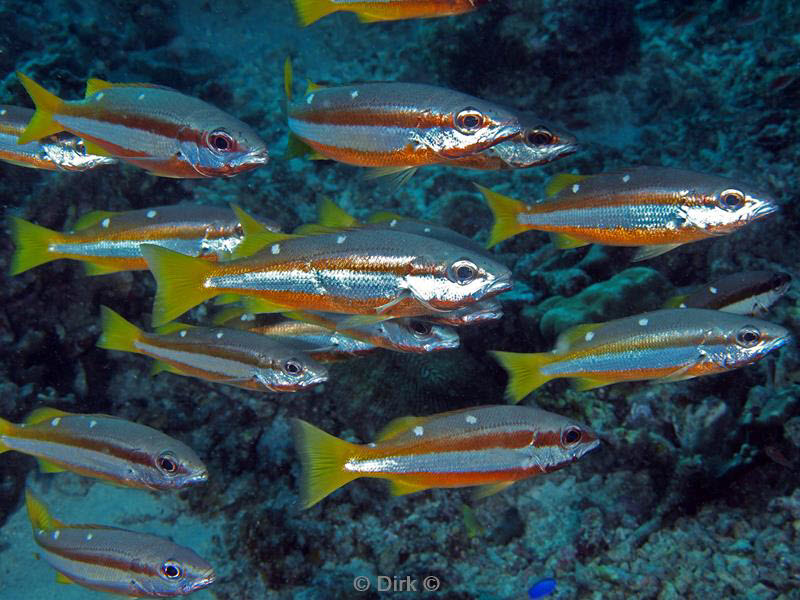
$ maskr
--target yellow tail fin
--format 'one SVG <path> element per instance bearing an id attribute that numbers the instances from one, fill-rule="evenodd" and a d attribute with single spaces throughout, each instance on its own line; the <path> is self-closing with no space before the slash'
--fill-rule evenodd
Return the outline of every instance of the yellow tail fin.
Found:
<path id="1" fill-rule="evenodd" d="M 50 531 L 64 526 L 64 524 L 52 516 L 39 498 L 27 487 L 25 496 L 27 511 L 32 527 L 34 531 L 42 530 L 46 531 Z"/>
<path id="2" fill-rule="evenodd" d="M 476 186 L 483 195 L 487 202 L 494 216 L 494 221 L 487 246 L 489 248 L 504 240 L 529 229 L 530 228 L 519 223 L 517 217 L 524 207 L 523 203 L 476 184 Z"/>
<path id="3" fill-rule="evenodd" d="M 195 306 L 217 295 L 215 290 L 204 287 L 203 283 L 214 271 L 215 265 L 205 260 L 188 256 L 151 244 L 141 244 L 140 249 L 157 283 L 157 290 L 153 308 L 152 321 L 153 326 L 157 327 L 175 319 Z"/>
<path id="4" fill-rule="evenodd" d="M 134 346 L 134 342 L 138 339 L 142 332 L 139 328 L 129 322 L 120 315 L 111 309 L 105 306 L 101 306 L 101 313 L 102 333 L 97 342 L 98 347 L 110 350 L 115 350 L 127 352 L 140 353 L 138 349 Z"/>
<path id="5" fill-rule="evenodd" d="M 356 445 L 337 438 L 300 419 L 293 419 L 292 424 L 296 450 L 300 456 L 302 468 L 300 483 L 302 504 L 304 508 L 309 508 L 340 487 L 360 476 L 343 470 L 345 462 L 357 449 Z"/>
<path id="6" fill-rule="evenodd" d="M 21 72 L 17 70 L 17 76 L 34 102 L 36 110 L 28 125 L 17 140 L 17 144 L 23 144 L 46 137 L 59 132 L 64 131 L 64 127 L 54 121 L 54 115 L 63 104 L 62 100 L 41 86 L 32 79 Z"/>
<path id="7" fill-rule="evenodd" d="M 554 377 L 541 374 L 541 368 L 553 360 L 551 353 L 519 353 L 495 351 L 490 352 L 508 373 L 509 379 L 506 391 L 506 396 L 511 402 L 516 403 L 523 399 L 528 394 L 553 378 Z"/>
<path id="8" fill-rule="evenodd" d="M 307 26 L 321 18 L 336 11 L 341 10 L 330 0 L 293 0 L 298 19 L 303 27 Z"/>
<path id="9" fill-rule="evenodd" d="M 11 259 L 10 275 L 16 275 L 39 265 L 61 258 L 59 254 L 51 252 L 50 245 L 63 239 L 62 234 L 38 225 L 29 222 L 17 217 L 11 217 L 11 236 L 16 248 Z"/>

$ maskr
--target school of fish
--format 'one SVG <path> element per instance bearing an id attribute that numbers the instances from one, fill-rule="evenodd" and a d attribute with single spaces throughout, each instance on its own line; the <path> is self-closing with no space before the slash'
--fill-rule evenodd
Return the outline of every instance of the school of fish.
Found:
<path id="1" fill-rule="evenodd" d="M 511 271 L 485 246 L 443 226 L 379 211 L 362 223 L 327 198 L 319 199 L 317 221 L 286 234 L 270 219 L 252 216 L 237 206 L 165 205 L 124 212 L 94 211 L 80 217 L 68 231 L 59 233 L 12 215 L 9 223 L 15 249 L 10 268 L 13 276 L 60 258 L 81 261 L 90 275 L 149 269 L 157 284 L 150 332 L 103 305 L 99 347 L 153 358 L 152 370 L 263 392 L 298 392 L 329 380 L 329 364 L 381 351 L 425 353 L 459 348 L 458 329 L 502 318 L 501 294 L 512 288 Z M 731 274 L 688 294 L 665 300 L 664 308 L 603 323 L 584 323 L 561 334 L 550 352 L 491 351 L 509 375 L 508 404 L 488 404 L 444 413 L 395 418 L 368 445 L 347 442 L 297 418 L 291 423 L 301 465 L 300 502 L 306 509 L 361 476 L 388 479 L 393 495 L 430 489 L 475 486 L 478 497 L 499 491 L 523 479 L 565 467 L 600 446 L 599 434 L 572 419 L 517 402 L 552 379 L 571 378 L 580 391 L 633 380 L 676 381 L 728 371 L 754 363 L 791 340 L 788 329 L 761 319 L 791 284 L 787 274 L 758 271 Z M 419 168 L 429 165 L 496 171 L 534 167 L 560 159 L 580 149 L 573 136 L 548 122 L 453 90 L 425 84 L 392 82 L 310 86 L 294 100 L 291 64 L 283 68 L 290 158 L 304 155 L 372 169 L 372 176 L 389 176 L 400 186 Z M 161 85 L 88 80 L 84 99 L 62 100 L 21 72 L 17 72 L 36 109 L 0 105 L 0 161 L 50 171 L 80 171 L 125 163 L 166 178 L 228 177 L 266 166 L 270 157 L 265 143 L 249 125 L 202 101 Z M 593 244 L 636 247 L 632 260 L 645 260 L 686 244 L 729 234 L 777 212 L 777 201 L 767 192 L 735 179 L 671 168 L 633 165 L 613 173 L 556 176 L 547 188 L 547 199 L 522 202 L 477 185 L 495 216 L 488 247 L 530 230 L 549 232 L 557 249 Z M 71 472 L 125 487 L 163 491 L 193 488 L 213 476 L 190 447 L 150 427 L 108 415 L 71 413 L 43 406 L 18 425 L 0 418 L 0 452 L 15 451 L 35 457 L 44 473 Z M 36 545 L 62 581 L 132 598 L 181 596 L 211 585 L 217 577 L 207 560 L 165 538 L 101 525 L 66 525 L 52 516 L 30 489 L 25 498 Z M 459 15 L 479 8 L 486 0 L 292 0 L 302 27 L 339 10 L 353 12 L 364 22 Z M 213 298 L 212 318 L 206 325 L 174 321 L 196 306 Z M 533 586 L 530 598 L 550 594 L 556 583 L 549 578 Z"/>

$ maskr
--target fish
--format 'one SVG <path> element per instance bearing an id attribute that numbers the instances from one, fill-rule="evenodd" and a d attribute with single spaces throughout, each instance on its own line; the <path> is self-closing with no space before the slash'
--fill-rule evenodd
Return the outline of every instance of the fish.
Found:
<path id="1" fill-rule="evenodd" d="M 221 294 L 234 294 L 255 296 L 273 304 L 274 311 L 311 310 L 364 316 L 362 324 L 397 317 L 452 311 L 511 289 L 510 270 L 494 260 L 433 239 L 395 231 L 354 229 L 346 232 L 309 236 L 293 236 L 289 234 L 271 234 L 273 243 L 250 257 L 215 264 L 182 255 L 154 245 L 142 244 L 142 252 L 157 282 L 157 290 L 153 310 L 153 324 L 157 326 L 173 320 L 196 305 Z"/>
<path id="2" fill-rule="evenodd" d="M 15 248 L 11 261 L 10 274 L 16 275 L 34 267 L 59 259 L 72 259 L 84 262 L 87 274 L 96 275 L 132 270 L 146 270 L 148 266 L 140 251 L 141 243 L 151 243 L 206 260 L 217 261 L 232 257 L 234 252 L 244 239 L 244 232 L 239 215 L 247 214 L 236 206 L 234 212 L 227 208 L 195 205 L 170 205 L 123 212 L 93 211 L 80 218 L 71 232 L 60 233 L 29 222 L 17 217 L 11 217 L 11 230 Z M 262 231 L 278 231 L 277 223 L 261 219 L 257 222 Z"/>
<path id="3" fill-rule="evenodd" d="M 786 293 L 791 284 L 791 276 L 785 273 L 762 270 L 758 271 L 745 271 L 724 276 L 686 295 L 675 296 L 667 301 L 664 308 L 705 308 L 745 315 L 762 316 L 768 312 L 769 307 Z"/>
<path id="4" fill-rule="evenodd" d="M 528 591 L 528 599 L 535 600 L 551 595 L 556 590 L 557 584 L 556 580 L 552 578 L 543 578 L 534 583 Z"/>
<path id="5" fill-rule="evenodd" d="M 0 418 L 0 452 L 15 451 L 37 457 L 41 471 L 49 473 L 68 471 L 126 487 L 155 490 L 176 490 L 208 481 L 208 472 L 206 466 L 191 448 L 159 431 L 138 423 L 103 414 L 74 414 L 48 407 L 43 407 L 33 411 L 20 426 Z"/>
<path id="6" fill-rule="evenodd" d="M 555 177 L 548 186 L 549 201 L 532 204 L 526 204 L 477 185 L 495 216 L 488 247 L 517 234 L 532 229 L 550 232 L 557 248 L 574 248 L 593 243 L 614 246 L 628 246 L 639 247 L 634 260 L 643 260 L 657 256 L 684 244 L 730 233 L 777 211 L 778 205 L 769 194 L 737 180 L 678 169 L 655 167 L 636 167 L 624 171 L 588 176 L 564 174 Z"/>
<path id="7" fill-rule="evenodd" d="M 111 157 L 97 155 L 88 153 L 82 139 L 66 132 L 57 133 L 42 139 L 22 144 L 16 142 L 35 112 L 28 108 L 5 105 L 0 105 L 0 160 L 18 166 L 53 171 L 86 171 L 103 165 L 117 164 L 117 160 Z"/>
<path id="8" fill-rule="evenodd" d="M 290 136 L 288 157 L 310 153 L 313 158 L 330 159 L 347 164 L 372 168 L 371 176 L 394 178 L 399 186 L 421 166 L 448 163 L 453 160 L 477 153 L 521 134 L 523 129 L 516 114 L 495 104 L 449 89 L 423 84 L 396 82 L 374 82 L 332 87 L 313 86 L 303 98 L 293 104 L 287 96 L 287 113 Z M 291 68 L 288 61 L 285 68 L 285 90 L 289 96 L 291 88 Z"/>
<path id="9" fill-rule="evenodd" d="M 36 110 L 28 125 L 18 138 L 18 143 L 23 144 L 65 131 L 80 137 L 90 153 L 117 158 L 159 176 L 177 178 L 198 178 L 230 176 L 249 171 L 267 164 L 269 157 L 265 143 L 250 126 L 209 104 L 167 87 L 143 83 L 117 84 L 94 78 L 88 80 L 85 99 L 66 102 L 48 91 L 23 73 L 17 72 L 18 77 L 35 104 Z"/>
<path id="10" fill-rule="evenodd" d="M 481 486 L 476 495 L 483 496 L 497 492 L 524 478 L 554 471 L 574 462 L 599 445 L 599 440 L 591 429 L 568 418 L 533 407 L 502 405 L 486 405 L 423 417 L 402 417 L 389 423 L 378 436 L 375 443 L 360 445 L 341 440 L 300 419 L 292 419 L 296 450 L 301 459 L 301 502 L 304 508 L 311 507 L 340 487 L 359 477 L 388 478 L 392 495 L 401 495 L 433 488 Z"/>
<path id="11" fill-rule="evenodd" d="M 41 500 L 28 488 L 26 494 L 26 506 L 34 537 L 43 558 L 57 573 L 57 581 L 61 583 L 74 583 L 93 590 L 124 596 L 140 598 L 173 597 L 182 596 L 207 587 L 215 581 L 216 575 L 211 565 L 192 550 L 159 536 L 101 525 L 68 525 L 53 517 Z"/>
<path id="12" fill-rule="evenodd" d="M 456 327 L 483 323 L 500 319 L 503 315 L 502 305 L 495 299 L 487 299 L 456 310 L 443 313 L 432 314 L 423 316 L 424 320 L 441 325 L 448 325 Z"/>
<path id="13" fill-rule="evenodd" d="M 101 306 L 102 333 L 97 343 L 100 348 L 142 354 L 156 359 L 152 374 L 163 371 L 262 392 L 294 392 L 312 387 L 327 380 L 327 369 L 312 359 L 302 349 L 283 340 L 277 341 L 265 336 L 236 329 L 199 327 L 172 322 L 155 333 L 144 332 L 108 307 Z"/>
<path id="14" fill-rule="evenodd" d="M 431 18 L 458 15 L 470 12 L 487 3 L 487 0 L 344 0 L 293 0 L 298 19 L 303 27 L 310 25 L 319 19 L 335 12 L 344 11 L 355 13 L 361 22 L 367 23 L 417 18 Z"/>
<path id="15" fill-rule="evenodd" d="M 602 323 L 578 325 L 561 334 L 553 351 L 544 353 L 521 353 L 493 351 L 493 355 L 510 374 L 506 395 L 511 401 L 517 402 L 548 381 L 559 378 L 573 378 L 577 390 L 587 390 L 623 381 L 651 380 L 664 382 L 684 380 L 700 376 L 721 373 L 755 363 L 770 352 L 786 344 L 791 338 L 789 331 L 782 326 L 757 319 L 714 310 L 687 308 L 683 309 L 663 309 Z"/>

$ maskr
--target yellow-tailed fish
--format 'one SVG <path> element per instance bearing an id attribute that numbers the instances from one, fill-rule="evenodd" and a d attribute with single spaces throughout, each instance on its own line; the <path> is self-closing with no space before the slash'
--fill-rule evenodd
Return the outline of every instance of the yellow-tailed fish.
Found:
<path id="1" fill-rule="evenodd" d="M 511 289 L 510 272 L 508 268 L 485 256 L 433 239 L 395 231 L 357 229 L 338 233 L 312 236 L 293 236 L 285 234 L 269 234 L 273 242 L 251 257 L 215 264 L 189 257 L 159 247 L 143 244 L 142 251 L 156 279 L 157 289 L 153 312 L 153 324 L 160 325 L 172 320 L 196 305 L 217 295 L 230 293 L 258 297 L 273 304 L 275 311 L 308 310 L 361 315 L 374 320 L 452 311 Z"/>
<path id="2" fill-rule="evenodd" d="M 479 186 L 494 215 L 495 221 L 490 235 L 489 246 L 522 232 L 532 230 L 550 231 L 557 248 L 571 248 L 593 243 L 616 246 L 640 246 L 634 260 L 651 258 L 686 243 L 730 233 L 777 210 L 778 206 L 769 194 L 736 180 L 678 169 L 647 167 L 636 167 L 628 170 L 591 176 L 559 175 L 548 186 L 549 201 L 532 204 L 526 204 Z"/>
<path id="3" fill-rule="evenodd" d="M 102 414 L 73 414 L 47 407 L 33 411 L 21 426 L 0 419 L 0 453 L 12 450 L 36 457 L 43 472 L 69 471 L 127 487 L 163 490 L 178 489 L 206 481 L 208 476 L 206 467 L 193 450 L 181 442 L 145 425 Z"/>
<path id="4" fill-rule="evenodd" d="M 24 144 L 19 144 L 18 139 L 28 124 L 34 113 L 33 109 L 4 105 L 0 105 L 0 160 L 19 166 L 54 171 L 83 171 L 104 165 L 115 164 L 117 160 L 110 157 L 88 153 L 82 140 L 76 136 L 65 132 L 57 133 L 39 140 L 34 140 Z"/>
<path id="5" fill-rule="evenodd" d="M 374 443 L 363 445 L 350 443 L 330 435 L 299 418 L 293 421 L 296 447 L 302 461 L 301 496 L 304 507 L 312 506 L 343 485 L 360 477 L 388 478 L 394 495 L 411 493 L 431 488 L 448 488 L 483 485 L 478 495 L 487 495 L 505 488 L 521 479 L 553 471 L 568 465 L 599 445 L 599 440 L 591 429 L 565 417 L 539 409 L 525 406 L 493 406 L 489 405 L 454 411 L 426 417 L 403 417 L 389 423 Z"/>
<path id="6" fill-rule="evenodd" d="M 791 283 L 791 276 L 785 273 L 762 270 L 760 271 L 748 271 L 731 274 L 720 278 L 704 286 L 689 294 L 677 296 L 668 300 L 664 308 L 705 308 L 746 315 L 762 316 L 767 313 L 770 306 L 785 294 Z"/>
<path id="7" fill-rule="evenodd" d="M 480 6 L 486 4 L 489 0 L 293 0 L 298 18 L 302 26 L 307 26 L 321 18 L 335 12 L 344 11 L 355 13 L 361 21 L 366 23 L 417 18 L 431 18 L 458 15 L 473 11 Z"/>
<path id="8" fill-rule="evenodd" d="M 35 540 L 45 561 L 58 572 L 57 581 L 61 583 L 74 583 L 93 590 L 135 598 L 158 598 L 184 596 L 210 585 L 217 579 L 212 566 L 193 551 L 162 537 L 101 525 L 71 525 L 63 523 L 51 515 L 41 501 L 29 488 L 26 492 L 26 505 Z"/>
<path id="9" fill-rule="evenodd" d="M 290 131 L 289 156 L 297 155 L 309 148 L 314 156 L 358 166 L 377 168 L 373 176 L 394 175 L 399 183 L 411 176 L 416 168 L 424 165 L 441 164 L 480 152 L 520 134 L 523 130 L 517 115 L 497 105 L 456 91 L 423 84 L 388 82 L 329 87 L 314 86 L 302 99 L 288 105 L 288 124 Z M 287 62 L 285 87 L 288 93 L 291 87 L 291 70 Z"/>
<path id="10" fill-rule="evenodd" d="M 789 331 L 781 326 L 757 319 L 714 310 L 688 309 L 665 309 L 602 323 L 582 325 L 569 329 L 560 336 L 553 351 L 544 353 L 492 352 L 509 374 L 507 397 L 516 403 L 544 383 L 556 378 L 574 378 L 577 389 L 586 390 L 619 382 L 642 380 L 675 381 L 724 372 L 754 363 L 771 351 L 784 345 L 790 338 Z"/>
<path id="11" fill-rule="evenodd" d="M 15 275 L 34 267 L 57 259 L 71 259 L 85 262 L 87 274 L 96 275 L 120 271 L 148 269 L 147 264 L 140 251 L 141 243 L 156 244 L 187 255 L 214 261 L 230 258 L 244 238 L 244 231 L 239 217 L 229 208 L 194 205 L 171 205 L 124 212 L 94 211 L 85 215 L 76 223 L 74 231 L 60 233 L 31 223 L 17 217 L 11 217 L 12 238 L 16 248 L 11 260 L 11 274 Z M 258 225 L 266 231 L 278 230 L 277 223 L 261 220 Z M 237 207 L 237 214 L 244 213 Z"/>
<path id="12" fill-rule="evenodd" d="M 144 332 L 107 307 L 102 306 L 102 334 L 97 343 L 102 348 L 142 354 L 157 359 L 153 373 L 164 371 L 258 391 L 293 392 L 308 388 L 327 380 L 327 369 L 307 355 L 304 350 L 284 340 L 275 340 L 265 336 L 236 329 L 196 327 L 179 323 L 171 323 L 156 333 Z"/>
<path id="13" fill-rule="evenodd" d="M 36 105 L 36 112 L 17 142 L 23 144 L 63 131 L 67 131 L 82 138 L 88 151 L 95 154 L 114 157 L 144 169 L 155 175 L 178 178 L 192 178 L 230 176 L 257 168 L 267 163 L 268 155 L 265 143 L 253 129 L 239 120 L 207 103 L 166 87 L 141 83 L 116 84 L 96 79 L 88 79 L 85 100 L 65 101 L 51 93 L 19 71 L 18 77 Z"/>

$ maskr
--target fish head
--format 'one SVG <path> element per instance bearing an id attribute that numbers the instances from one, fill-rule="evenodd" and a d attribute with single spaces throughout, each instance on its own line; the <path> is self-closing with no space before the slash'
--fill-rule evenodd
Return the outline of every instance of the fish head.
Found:
<path id="1" fill-rule="evenodd" d="M 701 201 L 687 208 L 687 223 L 715 235 L 723 235 L 736 230 L 752 222 L 763 218 L 777 211 L 778 205 L 772 196 L 768 193 L 727 178 L 707 176 L 700 181 L 695 189 L 687 194 L 700 196 Z"/>
<path id="2" fill-rule="evenodd" d="M 598 447 L 600 443 L 598 436 L 591 428 L 566 417 L 531 407 L 520 408 L 530 414 L 532 439 L 530 443 L 525 450 L 527 458 L 525 467 L 535 467 L 545 472 L 550 472 L 564 467 L 573 462 L 578 460 L 590 451 Z"/>
<path id="3" fill-rule="evenodd" d="M 420 134 L 419 142 L 428 147 L 441 157 L 447 159 L 455 159 L 471 155 L 483 151 L 520 134 L 522 129 L 518 116 L 512 112 L 494 104 L 460 94 L 453 94 L 452 102 L 441 114 L 442 127 L 433 127 Z"/>
<path id="4" fill-rule="evenodd" d="M 518 135 L 513 138 L 495 145 L 487 151 L 497 156 L 507 165 L 512 168 L 525 168 L 545 164 L 574 153 L 578 148 L 575 137 L 569 134 L 543 124 L 538 123 L 527 127 Z"/>
<path id="5" fill-rule="evenodd" d="M 778 299 L 786 293 L 791 285 L 791 277 L 789 274 L 782 272 L 778 272 L 773 274 L 769 282 L 769 286 L 770 292 L 775 295 L 773 296 Z"/>
<path id="6" fill-rule="evenodd" d="M 253 379 L 269 391 L 284 392 L 291 392 L 298 391 L 312 387 L 327 380 L 328 372 L 326 367 L 311 358 L 304 352 L 287 345 L 287 349 L 272 356 L 263 356 L 259 366 L 253 373 Z"/>
<path id="7" fill-rule="evenodd" d="M 100 166 L 118 163 L 116 158 L 88 153 L 83 140 L 70 134 L 60 133 L 41 141 L 41 151 L 42 157 L 57 165 L 59 169 L 67 171 L 84 171 Z"/>
<path id="8" fill-rule="evenodd" d="M 723 369 L 733 369 L 751 364 L 759 360 L 772 351 L 784 345 L 792 339 L 789 330 L 779 325 L 758 319 L 743 317 L 739 319 L 738 315 L 727 319 L 725 324 L 720 323 L 724 337 L 724 351 L 717 353 L 711 352 L 708 357 Z"/>
<path id="9" fill-rule="evenodd" d="M 401 351 L 422 353 L 447 349 L 453 349 L 459 347 L 460 339 L 457 332 L 451 327 L 435 324 L 418 318 L 402 318 L 387 321 L 379 324 L 383 329 L 384 333 L 394 347 Z"/>
<path id="10" fill-rule="evenodd" d="M 139 564 L 144 563 L 148 568 L 131 574 L 131 584 L 137 594 L 146 597 L 171 597 L 188 594 L 211 585 L 216 580 L 216 575 L 211 564 L 188 548 L 183 547 L 164 539 L 155 538 L 149 544 L 135 549 Z"/>
<path id="11" fill-rule="evenodd" d="M 265 142 L 253 129 L 244 123 L 218 110 L 209 108 L 196 112 L 188 118 L 188 124 L 179 134 L 181 154 L 197 173 L 204 177 L 231 176 L 254 169 L 267 164 L 269 157 Z"/>
<path id="12" fill-rule="evenodd" d="M 193 450 L 184 444 L 167 436 L 153 435 L 152 441 L 145 441 L 141 443 L 142 449 L 146 452 L 148 459 L 144 464 L 132 463 L 130 468 L 135 471 L 132 476 L 142 482 L 146 487 L 159 490 L 178 489 L 205 482 L 208 478 L 208 471 L 206 466 Z"/>
<path id="13" fill-rule="evenodd" d="M 464 253 L 464 249 L 449 245 L 435 260 L 425 256 L 419 256 L 412 261 L 411 272 L 406 275 L 406 284 L 412 296 L 425 306 L 433 311 L 452 311 L 474 303 L 511 289 L 511 273 L 508 268 L 489 257 L 476 253 Z"/>

